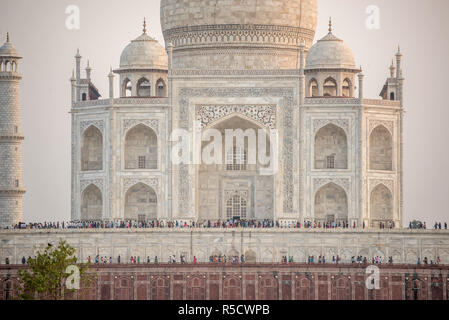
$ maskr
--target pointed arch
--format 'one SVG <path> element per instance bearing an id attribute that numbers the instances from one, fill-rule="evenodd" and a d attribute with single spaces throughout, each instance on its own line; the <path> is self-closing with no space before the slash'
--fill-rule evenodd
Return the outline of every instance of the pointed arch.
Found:
<path id="1" fill-rule="evenodd" d="M 223 299 L 226 300 L 241 300 L 242 298 L 242 286 L 241 281 L 239 278 L 235 277 L 227 277 L 223 282 Z"/>
<path id="2" fill-rule="evenodd" d="M 353 97 L 353 87 L 352 82 L 349 78 L 345 78 L 342 84 L 342 96 L 345 97 Z"/>
<path id="3" fill-rule="evenodd" d="M 130 79 L 129 78 L 125 78 L 123 81 L 121 91 L 121 96 L 124 97 L 131 97 L 132 95 L 132 83 Z"/>
<path id="4" fill-rule="evenodd" d="M 388 187 L 383 184 L 379 184 L 372 190 L 370 198 L 370 212 L 371 220 L 373 225 L 378 225 L 379 222 L 389 222 L 394 221 L 393 201 L 393 197 L 392 193 Z"/>
<path id="5" fill-rule="evenodd" d="M 348 147 L 347 136 L 344 130 L 340 127 L 331 123 L 318 130 L 315 136 L 314 155 L 314 165 L 315 169 L 325 169 L 329 170 L 338 169 L 348 169 Z"/>
<path id="6" fill-rule="evenodd" d="M 392 135 L 388 129 L 384 125 L 379 125 L 372 131 L 370 136 L 369 157 L 369 166 L 370 170 L 393 171 L 393 142 Z"/>
<path id="7" fill-rule="evenodd" d="M 143 183 L 138 183 L 133 186 L 126 192 L 125 199 L 125 209 L 124 216 L 125 220 L 130 220 L 139 221 L 143 222 L 157 219 L 157 203 L 158 205 L 157 194 L 153 188 Z"/>
<path id="8" fill-rule="evenodd" d="M 102 220 L 103 214 L 103 202 L 102 193 L 100 189 L 94 184 L 90 184 L 82 193 L 81 206 L 81 221 L 97 221 Z"/>
<path id="9" fill-rule="evenodd" d="M 295 296 L 296 300 L 313 300 L 313 294 L 314 290 L 313 289 L 314 287 L 312 281 L 306 276 L 302 276 L 298 278 L 297 278 L 295 282 Z"/>
<path id="10" fill-rule="evenodd" d="M 278 300 L 278 284 L 274 277 L 272 276 L 266 276 L 264 277 L 259 279 L 259 300 Z"/>
<path id="11" fill-rule="evenodd" d="M 103 136 L 101 132 L 96 126 L 92 125 L 85 130 L 82 136 L 81 143 L 81 171 L 88 171 L 103 170 Z"/>
<path id="12" fill-rule="evenodd" d="M 156 85 L 156 96 L 159 97 L 167 97 L 167 90 L 165 81 L 161 78 L 157 80 Z"/>
<path id="13" fill-rule="evenodd" d="M 259 155 L 264 151 L 258 148 L 259 140 L 258 130 L 264 128 L 253 119 L 249 119 L 239 113 L 235 112 L 210 123 L 204 130 L 213 129 L 217 130 L 221 135 L 212 136 L 210 141 L 203 141 L 201 152 L 211 157 L 211 161 L 207 165 L 204 161 L 197 169 L 199 189 L 197 207 L 200 219 L 211 220 L 225 219 L 237 216 L 243 219 L 270 219 L 273 215 L 275 199 L 272 195 L 274 188 L 274 181 L 273 176 L 260 176 L 260 170 L 269 170 L 271 163 L 259 163 Z M 226 130 L 235 130 L 234 133 L 243 132 L 243 137 L 230 139 L 226 139 Z M 267 134 L 265 155 L 269 158 L 271 154 L 270 138 Z M 261 201 L 255 202 L 252 194 L 265 195 Z M 252 180 L 257 178 L 258 184 L 251 188 Z M 226 181 L 225 187 L 221 187 L 221 181 Z M 240 180 L 235 179 L 240 176 Z"/>
<path id="14" fill-rule="evenodd" d="M 204 276 L 198 275 L 194 275 L 187 280 L 186 293 L 186 299 L 188 300 L 201 301 L 206 299 L 206 281 Z"/>
<path id="15" fill-rule="evenodd" d="M 348 217 L 348 201 L 346 191 L 341 187 L 331 182 L 324 186 L 319 189 L 315 196 L 315 220 L 321 222 L 332 222 L 347 221 Z"/>
<path id="16" fill-rule="evenodd" d="M 129 170 L 132 169 L 157 169 L 158 165 L 158 145 L 157 136 L 154 130 L 143 124 L 138 124 L 128 131 L 125 138 L 125 169 Z"/>
<path id="17" fill-rule="evenodd" d="M 333 97 L 337 96 L 337 82 L 334 78 L 330 77 L 329 77 L 324 81 L 323 86 L 323 96 L 328 97 Z"/>
<path id="18" fill-rule="evenodd" d="M 317 97 L 319 94 L 318 81 L 314 78 L 313 78 L 309 81 L 308 88 L 308 96 L 311 97 Z"/>
<path id="19" fill-rule="evenodd" d="M 151 95 L 151 86 L 150 82 L 147 78 L 143 77 L 139 79 L 137 83 L 137 96 L 140 97 L 150 97 Z"/>

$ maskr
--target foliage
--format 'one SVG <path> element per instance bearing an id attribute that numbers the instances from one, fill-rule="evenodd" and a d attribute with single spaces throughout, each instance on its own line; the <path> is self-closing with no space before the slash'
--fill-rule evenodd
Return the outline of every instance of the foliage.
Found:
<path id="1" fill-rule="evenodd" d="M 76 265 L 79 270 L 80 281 L 85 280 L 86 276 L 85 274 L 89 265 L 77 265 L 77 259 L 74 255 L 75 249 L 69 245 L 66 241 L 61 241 L 57 247 L 51 244 L 48 245 L 43 252 L 39 252 L 35 258 L 30 257 L 27 261 L 28 268 L 19 271 L 21 286 L 19 298 L 27 300 L 31 300 L 36 298 L 46 300 L 62 300 L 68 292 L 75 292 L 76 290 L 66 288 L 66 284 L 67 278 L 72 274 L 66 273 L 67 267 Z"/>
<path id="2" fill-rule="evenodd" d="M 411 223 L 411 228 L 413 229 L 417 229 L 422 228 L 423 224 L 422 222 L 417 220 L 413 220 Z"/>

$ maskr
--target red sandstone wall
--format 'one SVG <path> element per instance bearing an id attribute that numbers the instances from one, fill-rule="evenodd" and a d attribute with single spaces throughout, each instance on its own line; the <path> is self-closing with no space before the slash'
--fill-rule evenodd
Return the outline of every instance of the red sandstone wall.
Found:
<path id="1" fill-rule="evenodd" d="M 256 300 L 409 300 L 445 300 L 449 298 L 449 266 L 380 266 L 380 290 L 368 290 L 365 285 L 365 268 L 357 265 L 311 265 L 297 264 L 279 265 L 275 264 L 259 265 L 228 266 L 207 264 L 203 265 L 142 265 L 103 265 L 90 267 L 89 271 L 95 278 L 90 284 L 88 288 L 84 288 L 69 299 L 95 300 L 99 299 L 106 300 Z M 10 297 L 17 297 L 17 270 L 23 266 L 0 266 L 0 300 L 5 300 L 6 285 L 11 285 Z M 6 284 L 5 280 L 8 273 L 11 279 Z"/>

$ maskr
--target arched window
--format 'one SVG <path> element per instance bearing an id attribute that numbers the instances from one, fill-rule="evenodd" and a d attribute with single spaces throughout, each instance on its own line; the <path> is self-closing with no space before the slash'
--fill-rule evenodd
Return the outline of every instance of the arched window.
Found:
<path id="1" fill-rule="evenodd" d="M 370 170 L 374 170 L 393 171 L 393 142 L 391 133 L 382 125 L 380 125 L 372 131 L 370 138 L 369 157 Z"/>
<path id="2" fill-rule="evenodd" d="M 132 95 L 132 85 L 131 81 L 127 78 L 126 78 L 123 83 L 122 88 L 122 97 L 131 97 Z"/>
<path id="3" fill-rule="evenodd" d="M 82 137 L 81 150 L 81 171 L 86 171 L 103 170 L 103 138 L 102 134 L 98 128 L 94 126 L 90 126 L 87 130 L 85 130 Z"/>
<path id="4" fill-rule="evenodd" d="M 333 97 L 337 96 L 337 82 L 332 78 L 330 77 L 326 79 L 323 86 L 323 96 L 328 97 Z"/>
<path id="5" fill-rule="evenodd" d="M 347 137 L 345 131 L 341 128 L 333 124 L 328 124 L 317 132 L 315 139 L 314 151 L 315 157 L 315 169 L 348 169 L 348 150 Z"/>
<path id="6" fill-rule="evenodd" d="M 330 222 L 347 221 L 348 217 L 348 205 L 347 196 L 345 190 L 339 186 L 333 183 L 329 183 L 321 188 L 319 190 L 316 194 L 315 199 L 315 220 L 322 222 Z"/>
<path id="7" fill-rule="evenodd" d="M 148 80 L 145 78 L 141 78 L 137 83 L 137 95 L 140 97 L 150 97 L 151 95 L 151 86 L 149 80 Z"/>
<path id="8" fill-rule="evenodd" d="M 166 87 L 165 83 L 163 79 L 159 79 L 156 84 L 157 94 L 155 94 L 159 97 L 166 97 L 167 95 L 166 91 Z"/>
<path id="9" fill-rule="evenodd" d="M 370 203 L 370 213 L 372 225 L 373 227 L 379 225 L 379 222 L 390 222 L 394 220 L 393 211 L 393 197 L 389 189 L 383 184 L 379 184 L 379 185 L 375 187 L 371 194 Z"/>
<path id="10" fill-rule="evenodd" d="M 142 124 L 141 123 L 128 131 L 125 140 L 125 169 L 157 169 L 158 165 L 157 137 L 154 131 L 150 128 Z"/>
<path id="11" fill-rule="evenodd" d="M 352 97 L 352 85 L 350 80 L 349 79 L 345 79 L 343 82 L 342 89 L 342 96 L 347 97 Z"/>
<path id="12" fill-rule="evenodd" d="M 98 221 L 102 219 L 102 213 L 103 205 L 102 194 L 99 188 L 91 183 L 82 193 L 81 210 L 81 221 Z"/>
<path id="13" fill-rule="evenodd" d="M 304 277 L 304 278 L 296 280 L 295 283 L 295 292 L 296 300 L 308 300 L 310 299 L 311 291 L 314 290 L 310 287 L 312 287 L 311 280 L 308 280 L 310 279 Z"/>
<path id="14" fill-rule="evenodd" d="M 394 92 L 391 92 L 390 95 L 390 100 L 393 101 L 395 100 L 395 96 Z"/>
<path id="15" fill-rule="evenodd" d="M 227 277 L 223 282 L 223 299 L 226 300 L 241 300 L 242 298 L 242 291 L 241 280 L 237 278 L 233 278 Z"/>
<path id="16" fill-rule="evenodd" d="M 87 99 L 87 95 L 88 94 L 84 93 L 82 95 L 82 101 L 86 101 Z"/>
<path id="17" fill-rule="evenodd" d="M 317 97 L 319 93 L 318 87 L 318 83 L 315 79 L 311 79 L 309 83 L 309 97 Z"/>
<path id="18" fill-rule="evenodd" d="M 227 208 L 226 206 L 227 218 L 230 219 L 236 217 L 238 217 L 242 219 L 245 219 L 247 214 L 247 201 L 242 197 L 238 195 L 232 195 L 227 201 Z"/>
<path id="19" fill-rule="evenodd" d="M 124 213 L 125 220 L 132 220 L 144 222 L 144 221 L 153 220 L 157 219 L 157 196 L 154 189 L 142 183 L 138 183 L 129 189 L 126 194 L 125 201 L 125 215 Z"/>

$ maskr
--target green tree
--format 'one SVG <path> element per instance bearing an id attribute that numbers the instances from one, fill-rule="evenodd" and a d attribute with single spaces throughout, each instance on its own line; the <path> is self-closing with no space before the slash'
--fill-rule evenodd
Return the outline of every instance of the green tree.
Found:
<path id="1" fill-rule="evenodd" d="M 417 229 L 423 226 L 423 223 L 422 222 L 417 220 L 413 220 L 411 223 L 411 227 L 414 229 Z"/>
<path id="2" fill-rule="evenodd" d="M 75 249 L 69 245 L 66 241 L 60 241 L 57 247 L 51 244 L 46 247 L 43 252 L 39 252 L 35 258 L 29 258 L 27 261 L 28 268 L 18 272 L 21 280 L 21 285 L 19 298 L 27 300 L 31 300 L 35 298 L 49 300 L 63 300 L 67 292 L 75 292 L 77 289 L 68 289 L 66 285 L 67 279 L 72 275 L 73 271 L 70 273 L 66 273 L 68 266 L 78 266 L 80 283 L 84 283 L 89 282 L 86 272 L 89 264 L 81 265 L 77 263 L 77 259 L 74 255 Z M 75 279 L 71 279 L 73 284 Z"/>

